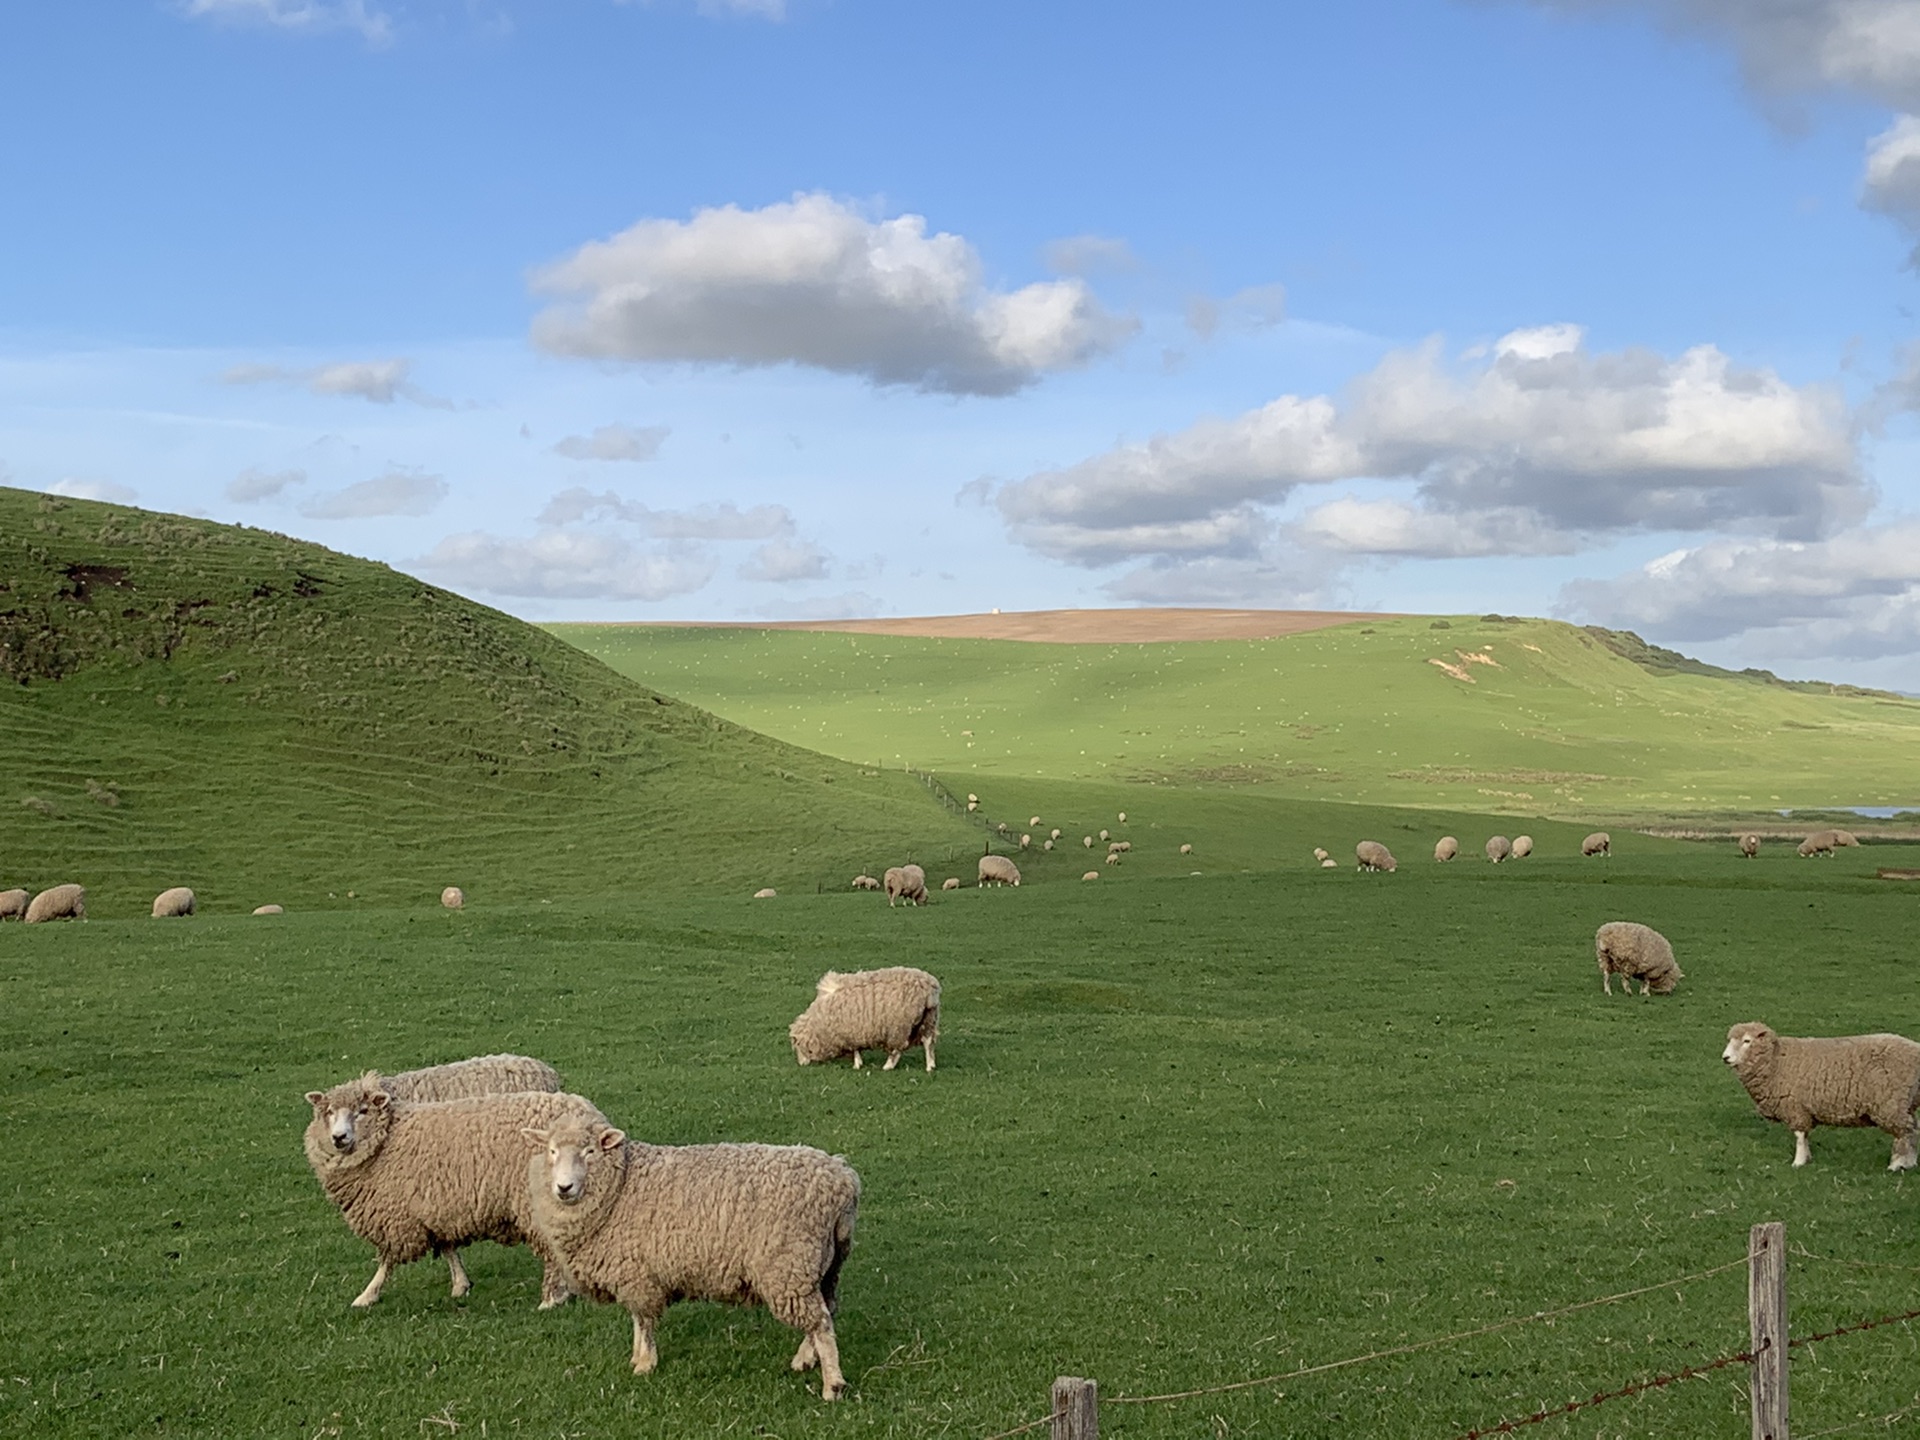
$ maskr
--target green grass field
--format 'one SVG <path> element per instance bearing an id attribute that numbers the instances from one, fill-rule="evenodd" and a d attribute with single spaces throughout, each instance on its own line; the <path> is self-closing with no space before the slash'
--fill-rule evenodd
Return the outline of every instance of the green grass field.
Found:
<path id="1" fill-rule="evenodd" d="M 0 1432 L 25 1435 L 421 1435 L 577 1435 L 986 1435 L 1035 1416 L 1054 1373 L 1095 1375 L 1109 1397 L 1253 1378 L 1659 1281 L 1741 1256 L 1749 1224 L 1775 1217 L 1813 1254 L 1894 1269 L 1794 1260 L 1793 1321 L 1798 1333 L 1915 1304 L 1917 1178 L 1885 1174 L 1888 1143 L 1874 1131 L 1817 1131 L 1813 1167 L 1793 1172 L 1789 1134 L 1760 1120 L 1717 1056 L 1728 1022 L 1757 1016 L 1800 1032 L 1919 1028 L 1909 976 L 1915 895 L 1873 879 L 1859 851 L 1825 863 L 1674 844 L 1594 862 L 1550 857 L 1515 866 L 1409 864 L 1393 877 L 1310 870 L 1151 879 L 1129 867 L 1097 884 L 958 893 L 909 912 L 852 893 L 755 902 L 665 894 L 619 901 L 0 928 L 0 1108 L 9 1142 L 0 1236 Z M 629 1375 L 625 1316 L 585 1303 L 536 1314 L 537 1266 L 527 1252 L 475 1246 L 473 1296 L 455 1303 L 435 1262 L 404 1269 L 371 1314 L 346 1307 L 372 1268 L 303 1165 L 304 1090 L 376 1064 L 392 1068 L 503 1048 L 548 1056 L 620 1123 L 654 1141 L 799 1140 L 848 1154 L 867 1189 L 839 1322 L 851 1394 L 832 1408 L 783 1368 L 792 1340 L 763 1313 L 688 1304 L 669 1312 L 656 1376 Z M 1745 1279 L 1738 1271 L 1670 1293 L 1273 1389 L 1104 1413 L 1103 1432 L 1127 1436 L 1449 1434 L 1742 1347 Z M 947 990 L 939 1072 L 797 1068 L 783 1033 L 823 968 L 901 962 L 933 968 Z M 1795 1353 L 1794 1414 L 1804 1430 L 1890 1409 L 1914 1397 L 1920 1337 L 1902 1325 Z M 1544 1428 L 1547 1435 L 1745 1435 L 1738 1368 Z M 1672 935 L 1688 977 L 1670 999 L 1602 999 L 1590 950 L 1594 926 L 1627 915 Z M 1920 852 L 1884 846 L 1872 859 L 1920 864 Z"/>
<path id="2" fill-rule="evenodd" d="M 1864 805 L 1920 805 L 1920 702 L 1881 695 L 1820 694 L 1750 679 L 1653 672 L 1563 622 L 1451 618 L 1443 631 L 1426 618 L 1348 625 L 1274 640 L 1072 646 L 769 630 L 560 625 L 549 628 L 617 669 L 766 734 L 862 763 L 936 770 L 963 790 L 984 776 L 1102 779 L 1139 783 L 1259 785 L 1295 797 L 1577 819 Z M 1443 660 L 1469 679 L 1457 679 L 1429 661 Z"/>

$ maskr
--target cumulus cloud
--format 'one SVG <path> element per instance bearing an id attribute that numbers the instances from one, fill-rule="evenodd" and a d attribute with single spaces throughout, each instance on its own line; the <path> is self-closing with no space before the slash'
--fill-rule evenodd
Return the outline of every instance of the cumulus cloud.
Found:
<path id="1" fill-rule="evenodd" d="M 226 488 L 226 495 L 229 500 L 239 503 L 254 503 L 280 495 L 290 486 L 304 484 L 307 479 L 306 473 L 298 469 L 270 472 L 258 467 L 250 467 L 239 474 Z"/>
<path id="2" fill-rule="evenodd" d="M 621 536 L 574 530 L 553 530 L 522 538 L 505 538 L 474 531 L 446 537 L 419 564 L 455 587 L 509 596 L 655 601 L 701 589 L 714 575 L 717 565 L 711 556 L 689 549 L 644 550 Z"/>
<path id="3" fill-rule="evenodd" d="M 645 462 L 656 458 L 660 447 L 670 432 L 668 427 L 658 426 L 636 428 L 618 424 L 599 426 L 589 435 L 568 435 L 551 447 L 554 452 L 571 459 L 619 462 Z"/>
<path id="4" fill-rule="evenodd" d="M 447 482 L 440 476 L 413 471 L 391 470 L 385 474 L 316 497 L 300 509 L 308 518 L 337 520 L 398 516 L 422 516 L 433 510 L 449 493 Z"/>
<path id="5" fill-rule="evenodd" d="M 1812 539 L 1859 518 L 1872 500 L 1859 471 L 1850 419 L 1838 394 L 1819 387 L 1793 387 L 1770 371 L 1742 369 L 1712 345 L 1669 358 L 1645 351 L 1590 353 L 1578 326 L 1556 325 L 1513 331 L 1465 363 L 1450 363 L 1437 342 L 1392 354 L 1352 384 L 1343 398 L 1285 396 L 1231 420 L 1215 418 L 1003 486 L 992 497 L 1015 539 L 1043 553 L 1094 566 L 1130 556 L 1243 555 L 1268 543 L 1274 507 L 1304 486 L 1364 478 L 1411 484 L 1412 498 L 1364 501 L 1348 497 L 1319 506 L 1294 527 L 1297 540 L 1354 554 L 1463 555 L 1565 553 L 1609 534 L 1727 527 L 1789 539 Z"/>
<path id="6" fill-rule="evenodd" d="M 756 548 L 739 571 L 740 577 L 747 580 L 777 583 L 792 583 L 826 578 L 831 556 L 817 544 L 803 540 L 772 540 Z"/>
<path id="7" fill-rule="evenodd" d="M 231 367 L 219 377 L 224 384 L 241 385 L 284 383 L 301 385 L 314 394 L 360 398 L 379 404 L 390 404 L 399 397 L 430 408 L 451 408 L 451 402 L 429 394 L 410 382 L 411 361 L 401 356 L 381 360 L 344 362 L 303 369 L 291 369 L 273 364 L 245 363 Z"/>
<path id="8" fill-rule="evenodd" d="M 1137 326 L 1103 310 L 1084 281 L 1069 277 L 1002 292 L 986 286 L 978 254 L 960 235 L 926 233 L 926 220 L 917 214 L 875 221 L 825 194 L 806 194 L 755 211 L 729 206 L 699 210 L 690 221 L 644 220 L 606 241 L 592 241 L 534 276 L 535 291 L 562 298 L 534 319 L 534 343 L 557 354 L 602 360 L 769 366 L 791 363 L 864 377 L 873 383 L 960 394 L 1007 395 L 1049 373 L 1082 365 L 1120 345 Z"/>
<path id="9" fill-rule="evenodd" d="M 1920 233 L 1920 116 L 1901 115 L 1892 126 L 1869 142 L 1861 202 L 1866 208 L 1889 215 L 1916 233 Z"/>
<path id="10" fill-rule="evenodd" d="M 60 496 L 98 501 L 124 505 L 130 504 L 138 498 L 138 492 L 134 489 L 109 480 L 66 477 L 49 486 L 49 493 Z"/>
<path id="11" fill-rule="evenodd" d="M 360 0 L 186 0 L 181 11 L 189 18 L 266 26 L 293 33 L 318 33 L 341 30 L 356 32 L 370 45 L 386 45 L 392 38 L 392 21 L 386 13 Z"/>
<path id="12" fill-rule="evenodd" d="M 1716 640 L 1766 633 L 1766 648 L 1777 653 L 1861 658 L 1920 652 L 1920 520 L 1906 519 L 1884 525 L 1856 527 L 1815 543 L 1722 539 L 1668 554 L 1613 580 L 1576 580 L 1562 588 L 1562 605 L 1566 612 L 1678 641 Z"/>
<path id="13" fill-rule="evenodd" d="M 793 516 L 784 506 L 762 504 L 743 510 L 731 502 L 708 503 L 685 510 L 656 510 L 640 502 L 629 501 L 611 491 L 593 492 L 583 487 L 571 487 L 555 494 L 537 519 L 542 526 L 564 526 L 591 519 L 632 523 L 654 538 L 672 540 L 761 540 L 790 535 L 794 529 Z"/>

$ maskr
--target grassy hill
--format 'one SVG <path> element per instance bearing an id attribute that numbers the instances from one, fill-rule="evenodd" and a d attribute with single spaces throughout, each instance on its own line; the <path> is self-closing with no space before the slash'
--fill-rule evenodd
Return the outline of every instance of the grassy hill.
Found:
<path id="1" fill-rule="evenodd" d="M 1839 687 L 1823 694 L 1761 675 L 1718 672 L 1623 637 L 1551 621 L 1453 618 L 1373 621 L 1270 640 L 1118 645 L 1067 645 L 761 630 L 565 625 L 550 628 L 610 664 L 755 729 L 855 761 L 935 769 L 964 790 L 991 776 L 1263 786 L 1300 798 L 1592 819 L 1862 805 L 1920 805 L 1920 701 Z"/>
<path id="2" fill-rule="evenodd" d="M 629 888 L 838 884 L 872 857 L 972 852 L 976 839 L 907 776 L 875 773 L 755 734 L 621 676 L 541 630 L 380 565 L 266 532 L 0 488 L 0 888 L 79 879 L 90 886 L 94 913 L 130 913 L 167 884 L 190 883 L 214 906 L 315 905 L 417 900 L 455 882 L 478 898 L 549 897 Z"/>

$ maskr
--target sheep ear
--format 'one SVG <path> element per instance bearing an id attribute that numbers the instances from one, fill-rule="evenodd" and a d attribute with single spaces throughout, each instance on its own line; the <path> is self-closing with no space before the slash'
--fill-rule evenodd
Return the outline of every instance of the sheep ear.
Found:
<path id="1" fill-rule="evenodd" d="M 391 1096 L 383 1090 L 375 1089 L 369 1097 L 369 1105 L 376 1110 L 385 1108 L 390 1104 Z"/>
<path id="2" fill-rule="evenodd" d="M 544 1147 L 548 1141 L 548 1132 L 542 1128 L 528 1126 L 530 1127 L 522 1127 L 521 1132 L 524 1136 Z"/>
<path id="3" fill-rule="evenodd" d="M 309 1104 L 317 1109 L 325 1097 L 324 1092 L 313 1090 L 306 1093 L 304 1098 Z"/>
<path id="4" fill-rule="evenodd" d="M 625 1143 L 627 1137 L 624 1132 L 618 1129 L 611 1128 L 601 1133 L 599 1140 L 600 1149 L 610 1152 L 619 1148 Z"/>

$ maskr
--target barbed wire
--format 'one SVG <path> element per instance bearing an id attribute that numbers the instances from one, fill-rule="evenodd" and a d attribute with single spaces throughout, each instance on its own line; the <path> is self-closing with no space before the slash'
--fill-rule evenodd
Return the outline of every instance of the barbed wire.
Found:
<path id="1" fill-rule="evenodd" d="M 1536 1411 L 1529 1415 L 1507 1420 L 1486 1428 L 1474 1428 L 1462 1433 L 1459 1440 L 1481 1440 L 1485 1437 L 1513 1433 L 1520 1429 L 1613 1401 L 1700 1377 L 1731 1365 L 1750 1363 L 1772 1347 L 1770 1338 L 1758 1351 L 1743 1351 L 1669 1373 L 1661 1373 L 1645 1381 L 1636 1382 L 1612 1391 L 1597 1392 L 1591 1397 Z"/>
<path id="2" fill-rule="evenodd" d="M 1920 1317 L 1920 1309 L 1914 1309 L 1898 1314 L 1892 1314 L 1865 1321 L 1844 1325 L 1828 1331 L 1807 1336 L 1789 1339 L 1788 1344 L 1789 1349 L 1820 1342 L 1840 1336 L 1871 1330 L 1886 1325 L 1910 1321 Z"/>

